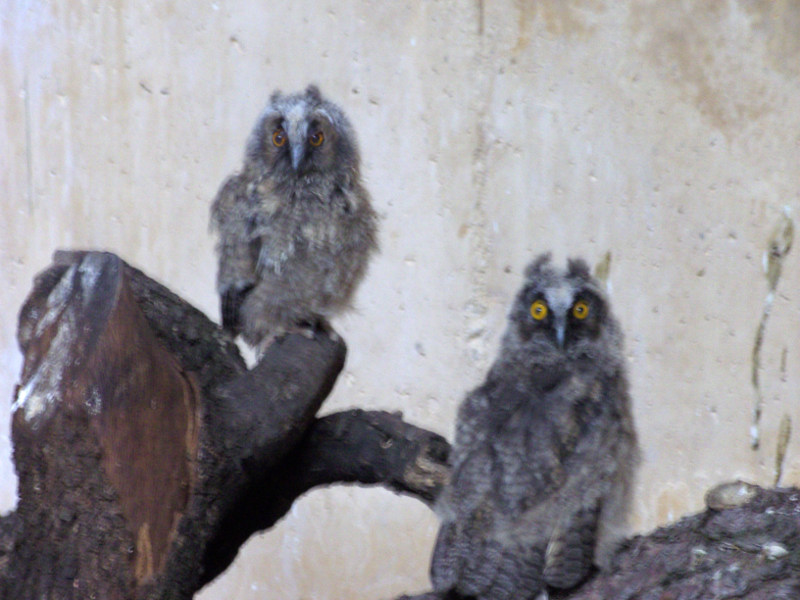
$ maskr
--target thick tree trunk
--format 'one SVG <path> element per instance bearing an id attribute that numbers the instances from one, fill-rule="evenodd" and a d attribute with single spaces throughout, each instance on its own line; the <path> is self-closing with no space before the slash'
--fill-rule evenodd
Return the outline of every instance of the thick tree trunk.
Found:
<path id="1" fill-rule="evenodd" d="M 343 481 L 383 484 L 430 501 L 446 475 L 447 442 L 439 436 L 404 423 L 398 415 L 349 411 L 318 419 L 314 417 L 343 366 L 346 348 L 337 337 L 290 335 L 271 345 L 254 369 L 248 371 L 234 344 L 199 311 L 109 253 L 63 252 L 56 255 L 54 265 L 40 275 L 20 314 L 18 338 L 25 359 L 12 420 L 14 458 L 19 478 L 19 509 L 0 523 L 0 599 L 187 599 L 230 564 L 242 543 L 253 533 L 270 526 L 287 512 L 295 498 L 314 486 Z"/>

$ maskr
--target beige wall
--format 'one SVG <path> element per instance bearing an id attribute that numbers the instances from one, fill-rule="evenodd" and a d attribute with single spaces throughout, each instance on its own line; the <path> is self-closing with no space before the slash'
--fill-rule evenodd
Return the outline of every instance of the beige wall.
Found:
<path id="1" fill-rule="evenodd" d="M 450 435 L 456 406 L 464 392 L 480 380 L 495 352 L 508 304 L 527 261 L 544 249 L 597 261 L 611 251 L 611 298 L 625 328 L 635 407 L 644 455 L 632 524 L 641 531 L 700 508 L 706 487 L 737 476 L 767 485 L 773 481 L 778 425 L 785 414 L 800 428 L 800 249 L 788 253 L 766 327 L 759 371 L 764 401 L 761 449 L 750 450 L 752 348 L 769 289 L 762 262 L 770 237 L 786 212 L 797 221 L 800 204 L 800 1 L 669 1 L 509 0 L 382 2 L 372 0 L 200 2 L 53 1 L 45 2 L 0 1 L 0 399 L 0 510 L 13 508 L 15 487 L 8 437 L 9 405 L 21 361 L 14 338 L 15 316 L 33 277 L 58 247 L 112 248 L 216 318 L 213 243 L 207 231 L 208 206 L 221 180 L 239 165 L 245 138 L 272 88 L 294 91 L 312 80 L 346 108 L 360 135 L 367 181 L 381 216 L 381 251 L 358 295 L 358 310 L 335 323 L 350 345 L 349 360 L 325 411 L 357 406 L 402 410 L 410 421 Z M 312 492 L 275 529 L 247 544 L 234 568 L 202 593 L 202 599 L 381 598 L 423 587 L 436 522 L 424 505 L 377 489 L 343 488 Z M 782 482 L 800 484 L 800 434 L 792 434 Z"/>

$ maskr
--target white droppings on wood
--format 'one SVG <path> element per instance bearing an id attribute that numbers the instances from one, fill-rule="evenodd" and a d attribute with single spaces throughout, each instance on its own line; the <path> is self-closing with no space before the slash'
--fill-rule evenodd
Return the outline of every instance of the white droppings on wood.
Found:
<path id="1" fill-rule="evenodd" d="M 95 416 L 99 414 L 102 408 L 102 398 L 97 388 L 92 386 L 90 393 L 85 402 L 86 407 L 90 415 Z"/>
<path id="2" fill-rule="evenodd" d="M 47 299 L 45 307 L 45 314 L 38 320 L 33 337 L 39 337 L 60 315 L 67 298 L 69 297 L 73 290 L 73 282 L 76 266 L 72 265 L 64 274 L 59 282 L 51 291 Z"/>
<path id="3" fill-rule="evenodd" d="M 48 326 L 60 320 L 56 333 L 49 346 L 45 355 L 41 357 L 39 367 L 22 385 L 12 406 L 12 412 L 23 410 L 25 421 L 30 421 L 46 414 L 62 397 L 62 376 L 70 358 L 71 352 L 75 337 L 75 316 L 73 312 L 65 309 L 65 305 L 73 289 L 73 280 L 76 267 L 74 265 L 66 272 L 47 298 L 45 313 L 36 325 L 36 336 L 41 335 Z"/>
<path id="4" fill-rule="evenodd" d="M 83 296 L 83 304 L 86 305 L 91 297 L 89 290 L 93 290 L 103 266 L 106 262 L 106 258 L 99 254 L 89 254 L 81 261 L 78 267 L 78 272 L 80 276 L 81 287 L 84 291 Z"/>
<path id="5" fill-rule="evenodd" d="M 761 547 L 761 554 L 768 560 L 776 560 L 787 555 L 789 552 L 785 546 L 776 542 L 768 542 Z"/>
<path id="6" fill-rule="evenodd" d="M 42 359 L 39 367 L 25 384 L 21 388 L 11 410 L 15 412 L 20 409 L 24 411 L 25 420 L 30 421 L 47 413 L 51 406 L 61 399 L 61 389 L 62 375 L 70 357 L 70 351 L 74 341 L 74 320 L 69 314 L 65 316 L 46 354 Z"/>

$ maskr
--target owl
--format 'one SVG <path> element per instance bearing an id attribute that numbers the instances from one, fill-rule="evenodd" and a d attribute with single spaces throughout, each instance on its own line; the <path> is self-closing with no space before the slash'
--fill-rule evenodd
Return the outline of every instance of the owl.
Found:
<path id="1" fill-rule="evenodd" d="M 430 569 L 435 593 L 440 597 L 467 597 L 486 600 L 535 598 L 549 587 L 569 589 L 579 583 L 610 548 L 609 535 L 622 526 L 638 451 L 628 392 L 622 334 L 601 287 L 582 260 L 570 260 L 565 272 L 552 267 L 550 255 L 541 255 L 526 268 L 524 285 L 513 303 L 499 353 L 483 384 L 468 394 L 458 411 L 450 480 L 436 504 L 441 523 Z"/>
<path id="2" fill-rule="evenodd" d="M 286 95 L 274 92 L 251 133 L 246 146 L 243 169 L 225 180 L 211 206 L 211 227 L 218 235 L 217 251 L 218 257 L 217 288 L 220 296 L 223 327 L 235 335 L 240 333 L 247 343 L 261 349 L 273 338 L 293 330 L 310 331 L 327 326 L 327 319 L 350 307 L 355 289 L 364 276 L 370 256 L 377 250 L 377 216 L 361 179 L 359 151 L 351 123 L 339 107 L 324 97 L 313 84 L 301 93 Z"/>

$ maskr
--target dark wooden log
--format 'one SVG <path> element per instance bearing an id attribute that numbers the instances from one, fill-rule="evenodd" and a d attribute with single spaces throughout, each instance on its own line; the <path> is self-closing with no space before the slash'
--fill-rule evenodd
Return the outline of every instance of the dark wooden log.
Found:
<path id="1" fill-rule="evenodd" d="M 800 598 L 800 489 L 767 489 L 734 481 L 714 489 L 707 496 L 708 509 L 644 536 L 637 536 L 621 544 L 608 571 L 593 573 L 592 577 L 577 589 L 564 592 L 550 590 L 550 600 L 708 600 L 725 599 L 758 600 L 795 600 Z M 459 600 L 457 596 L 428 593 L 398 600 Z"/>
<path id="2" fill-rule="evenodd" d="M 18 338 L 25 359 L 12 419 L 14 459 L 19 478 L 18 510 L 0 521 L 0 598 L 12 600 L 89 598 L 120 599 L 187 599 L 231 563 L 240 545 L 253 533 L 270 526 L 288 510 L 296 497 L 312 487 L 344 480 L 382 484 L 429 501 L 443 482 L 448 445 L 442 437 L 406 424 L 396 415 L 351 411 L 317 420 L 314 416 L 342 368 L 346 349 L 339 337 L 290 335 L 274 343 L 250 372 L 232 341 L 199 311 L 112 254 L 89 252 L 60 252 L 51 267 L 38 276 L 20 314 Z"/>
<path id="3" fill-rule="evenodd" d="M 673 525 L 659 529 L 646 536 L 638 536 L 624 543 L 617 554 L 610 572 L 602 574 L 570 594 L 553 597 L 574 600 L 601 600 L 611 598 L 622 600 L 675 600 L 733 598 L 747 600 L 786 600 L 800 598 L 800 489 L 763 489 L 736 481 L 711 491 L 707 503 L 711 506 L 705 512 L 685 518 Z"/>
<path id="4" fill-rule="evenodd" d="M 251 534 L 253 525 L 258 530 L 267 529 L 287 513 L 295 499 L 312 488 L 337 483 L 381 484 L 395 491 L 413 495 L 431 504 L 447 476 L 446 464 L 449 446 L 441 436 L 405 423 L 399 415 L 383 412 L 366 412 L 358 409 L 330 415 L 317 420 L 310 426 L 304 439 L 279 466 L 255 481 L 220 528 L 222 535 L 212 543 L 206 560 L 208 567 L 203 582 L 210 581 L 230 564 L 238 549 Z"/>
<path id="5" fill-rule="evenodd" d="M 92 254 L 68 267 L 59 264 L 41 276 L 21 312 L 18 337 L 25 358 L 12 421 L 14 459 L 19 478 L 21 532 L 11 557 L 9 584 L 3 587 L 7 598 L 85 598 L 92 594 L 111 599 L 132 597 L 131 590 L 149 580 L 163 568 L 171 535 L 195 482 L 193 464 L 197 459 L 198 391 L 195 383 L 156 341 L 128 288 L 123 285 L 123 263 L 109 256 Z"/>

